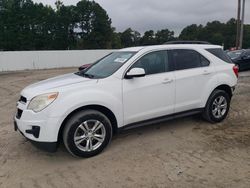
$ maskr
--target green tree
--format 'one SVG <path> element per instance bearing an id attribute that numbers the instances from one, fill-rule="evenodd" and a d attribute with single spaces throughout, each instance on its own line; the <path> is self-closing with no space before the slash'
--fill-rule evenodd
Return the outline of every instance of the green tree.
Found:
<path id="1" fill-rule="evenodd" d="M 200 25 L 198 26 L 194 24 L 191 25 L 184 28 L 181 33 L 179 37 L 180 40 L 202 40 L 207 41 L 213 44 L 224 45 L 225 49 L 227 49 L 235 46 L 236 32 L 236 20 L 232 18 L 228 22 L 224 23 L 217 21 L 208 22 L 205 26 Z M 245 42 L 247 37 L 247 34 L 244 38 L 243 47 L 247 46 L 248 42 Z M 245 29 L 246 31 L 246 26 Z"/>
<path id="2" fill-rule="evenodd" d="M 157 44 L 157 42 L 155 38 L 155 34 L 153 30 L 148 30 L 150 31 L 146 31 L 143 36 L 141 40 L 141 44 L 144 45 L 152 45 Z"/>
<path id="3" fill-rule="evenodd" d="M 120 33 L 121 42 L 123 47 L 127 47 L 136 46 L 140 44 L 140 42 L 141 36 L 139 32 L 131 29 L 132 28 L 129 28 L 124 31 L 125 32 Z"/>
<path id="4" fill-rule="evenodd" d="M 77 2 L 76 11 L 77 15 L 76 24 L 76 30 L 78 30 L 77 34 L 79 38 L 78 40 L 79 44 L 79 47 L 83 49 L 90 48 L 110 48 L 111 46 L 112 31 L 111 24 L 111 20 L 108 16 L 105 10 L 98 4 L 93 1 L 92 1 L 83 0 L 78 3 Z"/>
<path id="5" fill-rule="evenodd" d="M 250 25 L 245 25 L 244 30 L 244 35 L 243 44 L 243 48 L 249 48 L 250 50 Z"/>
<path id="6" fill-rule="evenodd" d="M 192 24 L 192 25 L 185 27 L 181 32 L 179 36 L 179 39 L 182 40 L 200 40 L 200 35 L 199 37 L 201 30 L 202 32 L 203 27 L 204 26 L 200 25 L 199 26 L 195 24 Z"/>
<path id="7" fill-rule="evenodd" d="M 111 20 L 105 10 L 97 2 L 86 0 L 82 0 L 75 6 L 64 6 L 61 0 L 56 0 L 56 10 L 49 6 L 45 6 L 41 3 L 35 3 L 31 0 L 0 0 L 0 50 L 53 50 L 80 49 L 119 48 L 132 46 L 161 44 L 170 40 L 175 40 L 174 32 L 167 29 L 160 30 L 155 33 L 153 30 L 146 31 L 143 36 L 138 32 L 130 28 L 126 29 L 124 32 L 118 33 L 111 26 Z M 228 22 L 224 23 L 217 21 L 208 22 L 205 26 L 201 25 L 192 24 L 184 28 L 180 34 L 178 39 L 183 40 L 202 40 L 210 42 L 214 44 L 224 45 L 226 49 L 235 46 L 236 32 L 236 20 L 232 18 Z M 250 25 L 245 25 L 244 31 L 243 48 L 250 48 Z"/>
<path id="8" fill-rule="evenodd" d="M 113 34 L 112 32 L 111 47 L 113 49 L 118 49 L 122 48 L 121 37 L 120 38 L 120 33 L 115 32 L 115 28 L 113 26 L 112 30 Z"/>
<path id="9" fill-rule="evenodd" d="M 58 0 L 56 6 L 57 4 L 56 16 L 54 24 L 54 30 L 52 31 L 53 39 L 53 48 L 56 49 L 74 49 L 76 45 L 76 37 L 74 31 L 74 30 L 76 19 L 75 7 L 73 6 L 65 6 L 59 1 Z"/>
<path id="10" fill-rule="evenodd" d="M 162 44 L 168 41 L 174 40 L 174 32 L 167 29 L 162 29 L 164 30 L 157 31 L 155 35 L 155 39 L 157 43 L 158 44 Z"/>
<path id="11" fill-rule="evenodd" d="M 46 6 L 46 7 L 41 4 L 35 4 L 30 0 L 8 0 L 4 6 L 4 11 L 1 17 L 0 22 L 1 28 L 0 49 L 7 50 L 32 50 L 49 49 L 51 40 L 50 35 L 50 29 L 53 27 L 50 21 L 50 17 L 54 17 L 54 10 L 50 7 Z"/>
<path id="12" fill-rule="evenodd" d="M 53 9 L 49 6 L 45 6 L 39 2 L 39 4 L 35 3 L 31 0 L 0 0 L 0 49 L 5 50 L 52 50 L 75 49 L 98 48 L 112 48 L 112 41 L 113 32 L 111 26 L 111 20 L 104 9 L 98 4 L 93 1 L 82 0 L 75 6 L 64 6 L 60 0 L 56 1 L 56 9 Z"/>

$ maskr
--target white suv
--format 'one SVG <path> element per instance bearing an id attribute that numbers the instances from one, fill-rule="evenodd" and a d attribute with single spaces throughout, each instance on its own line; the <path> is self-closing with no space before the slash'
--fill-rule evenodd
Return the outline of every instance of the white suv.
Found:
<path id="1" fill-rule="evenodd" d="M 176 45 L 164 45 L 126 48 L 110 54 L 98 61 L 87 69 L 80 72 L 63 75 L 28 86 L 22 91 L 20 99 L 17 103 L 17 112 L 15 116 L 15 129 L 20 131 L 24 136 L 41 148 L 54 152 L 59 141 L 62 139 L 68 151 L 75 156 L 90 157 L 100 153 L 110 142 L 113 134 L 120 130 L 142 125 L 151 124 L 186 115 L 201 113 L 206 120 L 213 123 L 220 122 L 227 116 L 233 91 L 237 83 L 238 69 L 223 52 L 221 46 L 197 44 L 180 44 Z"/>

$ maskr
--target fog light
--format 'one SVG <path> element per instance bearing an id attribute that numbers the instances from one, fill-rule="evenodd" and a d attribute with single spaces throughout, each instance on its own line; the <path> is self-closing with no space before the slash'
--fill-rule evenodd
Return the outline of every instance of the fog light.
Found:
<path id="1" fill-rule="evenodd" d="M 40 127 L 38 126 L 32 126 L 32 129 L 24 131 L 27 132 L 25 133 L 31 134 L 36 138 L 38 138 L 40 133 Z"/>

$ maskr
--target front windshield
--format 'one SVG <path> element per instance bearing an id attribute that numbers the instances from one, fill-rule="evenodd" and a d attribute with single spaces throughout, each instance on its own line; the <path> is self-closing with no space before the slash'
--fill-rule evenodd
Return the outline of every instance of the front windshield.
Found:
<path id="1" fill-rule="evenodd" d="M 239 51 L 233 51 L 227 52 L 227 55 L 232 59 L 238 58 L 242 53 L 244 51 L 240 50 L 237 50 Z"/>
<path id="2" fill-rule="evenodd" d="M 113 53 L 112 53 L 98 61 L 90 67 L 87 69 L 79 73 L 81 73 L 91 78 L 103 78 L 107 77 L 111 75 L 115 72 L 132 57 L 136 52 L 115 52 Z"/>

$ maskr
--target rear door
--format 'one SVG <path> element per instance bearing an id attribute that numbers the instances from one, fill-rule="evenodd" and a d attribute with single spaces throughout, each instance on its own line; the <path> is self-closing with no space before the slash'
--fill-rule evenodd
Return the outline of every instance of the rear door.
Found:
<path id="1" fill-rule="evenodd" d="M 190 110 L 200 108 L 202 104 L 202 94 L 206 86 L 207 81 L 213 76 L 214 70 L 209 61 L 199 53 L 197 51 L 190 49 L 178 49 L 174 50 L 171 50 L 171 61 L 173 61 L 175 65 L 175 70 L 176 92 L 176 99 L 175 112 L 181 112 Z"/>

